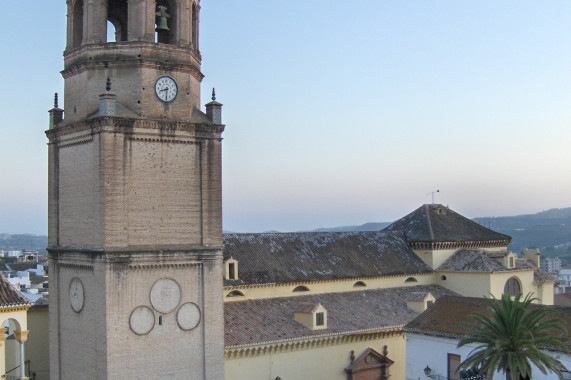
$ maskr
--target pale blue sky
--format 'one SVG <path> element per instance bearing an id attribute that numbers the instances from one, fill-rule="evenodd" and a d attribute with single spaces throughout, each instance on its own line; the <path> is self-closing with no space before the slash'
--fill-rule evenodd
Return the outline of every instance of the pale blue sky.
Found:
<path id="1" fill-rule="evenodd" d="M 430 200 L 429 191 L 441 189 L 436 199 L 469 217 L 528 213 L 571 205 L 571 1 L 448 1 L 316 0 L 285 2 L 262 0 L 202 0 L 201 47 L 203 58 L 203 104 L 208 101 L 211 87 L 215 85 L 227 128 L 224 134 L 224 229 L 236 231 L 296 230 L 397 219 Z M 62 93 L 62 55 L 65 37 L 65 0 L 33 0 L 12 2 L 4 24 L 0 132 L 0 232 L 46 233 L 47 153 L 45 134 L 54 91 Z"/>

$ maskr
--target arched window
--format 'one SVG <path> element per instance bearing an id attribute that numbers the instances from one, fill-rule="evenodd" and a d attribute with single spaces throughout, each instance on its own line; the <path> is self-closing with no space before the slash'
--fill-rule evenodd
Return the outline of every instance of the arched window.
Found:
<path id="1" fill-rule="evenodd" d="M 293 292 L 305 292 L 309 291 L 309 288 L 305 286 L 298 286 L 293 289 Z"/>
<path id="2" fill-rule="evenodd" d="M 405 283 L 418 282 L 418 280 L 417 279 L 413 277 L 410 277 L 406 279 L 405 282 Z"/>
<path id="3" fill-rule="evenodd" d="M 176 2 L 172 0 L 156 0 L 156 17 L 155 21 L 156 25 L 156 37 L 155 41 L 158 43 L 167 44 L 172 44 L 176 43 L 177 19 L 177 15 Z"/>
<path id="4" fill-rule="evenodd" d="M 245 295 L 241 292 L 237 290 L 236 290 L 229 292 L 227 295 L 227 297 L 238 297 L 243 296 Z"/>
<path id="5" fill-rule="evenodd" d="M 511 295 L 509 296 L 514 296 L 518 294 L 521 294 L 521 284 L 518 278 L 516 277 L 510 277 L 506 282 L 504 289 L 504 294 Z"/>
<path id="6" fill-rule="evenodd" d="M 73 10 L 72 29 L 72 47 L 75 48 L 80 46 L 82 42 L 83 38 L 83 18 L 84 4 L 83 0 L 76 0 Z"/>
<path id="7" fill-rule="evenodd" d="M 115 27 L 110 21 L 107 21 L 107 37 L 106 41 L 109 42 L 116 42 L 117 40 L 117 35 Z"/>
<path id="8" fill-rule="evenodd" d="M 109 30 L 107 32 L 107 42 L 112 42 L 127 41 L 128 37 L 128 32 L 127 28 L 128 20 L 128 0 L 108 0 L 107 7 L 107 25 L 111 24 L 115 30 L 115 34 L 114 38 L 109 34 L 111 34 Z"/>
<path id="9" fill-rule="evenodd" d="M 366 284 L 362 281 L 358 281 L 354 283 L 353 287 L 366 287 Z"/>
<path id="10" fill-rule="evenodd" d="M 441 278 L 441 280 L 445 281 L 446 279 L 447 281 L 447 277 L 444 275 L 442 275 Z"/>
<path id="11" fill-rule="evenodd" d="M 199 22 L 198 12 L 198 8 L 194 2 L 193 1 L 192 8 L 192 29 L 191 34 L 192 32 L 192 46 L 196 52 L 197 50 L 198 52 L 198 40 L 199 42 L 198 36 L 199 30 L 198 26 Z"/>

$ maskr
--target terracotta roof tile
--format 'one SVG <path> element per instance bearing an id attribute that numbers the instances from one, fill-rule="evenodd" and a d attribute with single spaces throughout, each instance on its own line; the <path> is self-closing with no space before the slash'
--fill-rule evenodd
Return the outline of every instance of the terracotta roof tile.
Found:
<path id="1" fill-rule="evenodd" d="M 406 299 L 408 294 L 420 291 L 429 292 L 436 298 L 445 295 L 456 294 L 451 291 L 436 285 L 427 286 L 419 286 L 323 294 L 230 302 L 224 303 L 225 323 L 225 346 L 232 346 L 339 333 L 352 332 L 363 330 L 388 328 L 405 325 L 419 314 L 407 308 Z M 316 305 L 320 302 L 328 312 L 327 323 L 328 328 L 323 330 L 313 330 L 295 321 L 293 317 L 294 313 L 307 304 Z"/>
<path id="2" fill-rule="evenodd" d="M 31 302 L 20 293 L 6 278 L 4 274 L 0 273 L 0 307 L 9 307 L 25 305 L 31 305 Z"/>
<path id="3" fill-rule="evenodd" d="M 490 257 L 486 251 L 481 249 L 461 249 L 456 252 L 439 267 L 437 271 L 450 271 L 473 272 L 494 272 L 506 271 L 510 270 L 494 259 Z"/>
<path id="4" fill-rule="evenodd" d="M 436 204 L 425 204 L 419 208 L 385 228 L 384 231 L 402 231 L 410 241 L 435 242 L 490 241 L 506 240 L 506 245 L 511 241 L 511 237 L 491 230 L 465 217 L 442 205 Z"/>
<path id="5" fill-rule="evenodd" d="M 380 276 L 401 274 L 428 273 L 432 270 L 409 247 L 403 234 L 399 232 L 315 232 L 311 233 L 226 234 L 224 236 L 224 259 L 234 257 L 239 263 L 239 280 L 225 281 L 225 285 L 258 284 L 315 281 L 321 280 Z"/>

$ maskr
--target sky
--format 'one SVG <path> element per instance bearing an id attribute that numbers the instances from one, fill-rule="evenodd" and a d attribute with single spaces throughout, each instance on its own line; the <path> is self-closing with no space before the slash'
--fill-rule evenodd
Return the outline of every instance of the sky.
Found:
<path id="1" fill-rule="evenodd" d="M 321 0 L 280 2 L 263 0 L 201 0 L 200 44 L 203 71 L 202 104 L 209 102 L 211 88 L 216 86 L 217 100 L 224 104 L 223 179 L 223 229 L 236 232 L 291 231 L 396 220 L 431 200 L 431 191 L 439 190 L 434 199 L 469 217 L 516 215 L 571 206 L 571 1 L 447 1 Z M 64 0 L 32 0 L 12 2 L 4 24 L 0 126 L 0 232 L 47 234 L 47 150 L 45 133 L 54 92 L 63 93 L 62 76 L 66 5 Z"/>

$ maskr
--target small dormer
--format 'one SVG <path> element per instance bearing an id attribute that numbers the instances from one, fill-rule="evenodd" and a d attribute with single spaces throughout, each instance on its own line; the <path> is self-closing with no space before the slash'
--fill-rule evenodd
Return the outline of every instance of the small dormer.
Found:
<path id="1" fill-rule="evenodd" d="M 327 310 L 320 304 L 308 304 L 302 305 L 294 313 L 294 320 L 313 330 L 319 330 L 327 328 Z"/>
<path id="2" fill-rule="evenodd" d="M 225 261 L 225 279 L 228 280 L 238 280 L 238 261 L 231 257 L 231 258 Z"/>
<path id="3" fill-rule="evenodd" d="M 439 215 L 443 215 L 445 216 L 447 212 L 446 207 L 442 206 L 438 206 L 435 210 L 436 214 Z"/>
<path id="4" fill-rule="evenodd" d="M 529 260 L 538 268 L 540 268 L 540 254 L 539 249 L 524 249 L 522 253 L 522 254 L 524 258 Z"/>
<path id="5" fill-rule="evenodd" d="M 419 313 L 423 312 L 433 304 L 436 298 L 429 292 L 413 292 L 408 295 L 407 300 L 407 307 L 412 310 Z"/>
<path id="6" fill-rule="evenodd" d="M 489 252 L 487 255 L 503 265 L 505 268 L 509 269 L 513 269 L 515 268 L 516 260 L 516 254 L 510 251 L 500 251 L 498 252 Z"/>

